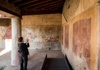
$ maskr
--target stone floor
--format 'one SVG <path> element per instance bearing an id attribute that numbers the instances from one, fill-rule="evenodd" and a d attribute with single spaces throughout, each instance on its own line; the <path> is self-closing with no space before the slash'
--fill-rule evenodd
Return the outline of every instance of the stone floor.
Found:
<path id="1" fill-rule="evenodd" d="M 59 58 L 63 57 L 63 55 L 60 50 L 29 50 L 30 54 L 29 56 L 28 67 L 27 66 L 28 70 L 41 70 L 42 65 L 45 57 L 47 53 L 48 58 Z M 0 67 L 4 67 L 4 70 L 20 70 L 19 64 L 18 66 L 11 66 L 11 52 L 9 52 L 1 56 L 0 57 Z M 1 51 L 2 51 L 2 50 L 1 49 Z"/>

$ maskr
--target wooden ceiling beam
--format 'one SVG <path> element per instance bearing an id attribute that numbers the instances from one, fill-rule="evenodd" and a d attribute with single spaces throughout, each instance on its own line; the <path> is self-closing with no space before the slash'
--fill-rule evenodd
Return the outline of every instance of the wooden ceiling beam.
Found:
<path id="1" fill-rule="evenodd" d="M 48 0 L 40 0 L 42 1 L 36 0 L 24 0 L 26 1 L 22 1 L 14 4 L 18 7 L 21 7 L 28 6 L 32 4 L 35 4 L 46 1 L 50 1 Z"/>
<path id="2" fill-rule="evenodd" d="M 39 11 L 41 10 L 35 11 L 21 11 L 22 13 L 20 14 L 25 15 L 33 15 L 46 14 L 53 14 L 58 13 L 62 13 L 62 10 L 58 9 L 54 9 L 56 10 L 43 10 Z"/>
<path id="3" fill-rule="evenodd" d="M 45 9 L 49 9 L 47 8 L 52 9 L 57 9 L 55 8 L 60 9 L 64 8 L 63 7 L 63 6 L 58 5 L 60 6 L 53 6 L 43 8 Z"/>
<path id="4" fill-rule="evenodd" d="M 13 0 L 12 3 L 18 2 L 22 0 Z"/>
<path id="5" fill-rule="evenodd" d="M 63 6 L 53 6 L 55 7 L 50 7 L 49 9 L 59 9 L 60 9 L 61 11 Z M 44 8 L 47 10 L 48 8 Z"/>
<path id="6" fill-rule="evenodd" d="M 39 1 L 37 0 L 24 0 L 26 1 L 21 1 L 21 2 L 14 4 L 19 7 L 32 3 Z"/>
<path id="7" fill-rule="evenodd" d="M 23 8 L 28 8 L 32 7 L 41 6 L 45 4 L 47 4 L 51 2 L 53 2 L 53 0 L 47 0 L 43 1 L 36 3 L 26 6 L 22 7 Z M 63 0 L 57 0 L 54 2 L 58 2 Z"/>
<path id="8" fill-rule="evenodd" d="M 13 3 L 18 2 L 23 0 L 7 0 L 10 2 L 8 3 Z"/>
<path id="9" fill-rule="evenodd" d="M 19 14 L 15 12 L 12 11 L 0 6 L 0 10 L 1 10 L 8 13 L 12 14 L 19 17 L 22 17 L 21 14 Z"/>
<path id="10" fill-rule="evenodd" d="M 14 6 L 13 3 L 10 3 L 6 0 L 7 1 L 3 0 L 0 0 L 0 10 L 4 11 L 11 14 L 18 16 L 18 17 L 21 16 L 20 9 Z"/>
<path id="11" fill-rule="evenodd" d="M 51 2 L 53 3 L 46 4 L 39 6 L 35 7 L 36 9 L 48 7 L 49 8 L 55 6 L 59 6 L 60 5 L 61 6 L 65 3 L 63 2 L 53 2 L 55 3 Z M 29 9 L 33 8 L 31 7 L 32 8 L 27 8 Z"/>

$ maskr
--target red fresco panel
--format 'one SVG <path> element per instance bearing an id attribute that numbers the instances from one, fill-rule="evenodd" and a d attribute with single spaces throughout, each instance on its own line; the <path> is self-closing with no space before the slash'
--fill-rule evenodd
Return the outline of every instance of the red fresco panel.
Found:
<path id="1" fill-rule="evenodd" d="M 11 30 L 12 32 L 11 27 L 9 27 L 6 31 L 6 32 L 3 39 L 11 39 L 12 38 L 12 34 Z"/>
<path id="2" fill-rule="evenodd" d="M 65 27 L 65 48 L 68 48 L 69 46 L 69 26 L 67 24 Z"/>
<path id="3" fill-rule="evenodd" d="M 78 57 L 79 55 L 81 59 L 82 55 L 86 60 L 89 67 L 90 61 L 90 46 L 91 32 L 91 19 L 90 18 L 88 19 L 83 19 L 78 21 L 74 23 L 73 30 L 73 50 L 74 52 Z"/>
<path id="4" fill-rule="evenodd" d="M 11 32 L 12 34 L 11 30 L 12 32 L 11 27 L 0 27 L 0 39 L 4 40 L 7 39 L 11 39 L 12 37 Z"/>

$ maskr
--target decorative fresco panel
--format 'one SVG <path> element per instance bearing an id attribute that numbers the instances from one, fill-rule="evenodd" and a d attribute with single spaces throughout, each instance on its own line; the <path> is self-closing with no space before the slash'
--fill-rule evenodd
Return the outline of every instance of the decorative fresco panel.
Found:
<path id="1" fill-rule="evenodd" d="M 90 61 L 90 46 L 91 32 L 91 19 L 90 18 L 88 19 L 84 19 L 80 20 L 75 23 L 74 22 L 73 31 L 73 49 L 74 53 L 80 57 L 80 58 L 83 57 L 86 59 L 86 60 L 89 67 Z"/>
<path id="2" fill-rule="evenodd" d="M 65 47 L 68 48 L 69 46 L 69 26 L 67 24 L 65 27 Z"/>
<path id="3" fill-rule="evenodd" d="M 2 27 L 1 25 L 0 30 L 0 38 L 1 40 L 10 39 L 12 38 L 11 31 L 11 27 Z"/>
<path id="4" fill-rule="evenodd" d="M 47 47 L 51 48 L 60 47 L 60 40 L 59 42 L 61 35 L 61 26 L 59 25 L 36 25 L 30 28 L 26 28 L 24 27 L 22 31 L 22 34 L 26 41 L 27 37 L 28 38 L 31 45 L 31 47 L 38 48 L 49 48 Z"/>
<path id="5" fill-rule="evenodd" d="M 4 39 L 12 39 L 12 31 L 11 27 L 8 27 L 3 38 Z"/>

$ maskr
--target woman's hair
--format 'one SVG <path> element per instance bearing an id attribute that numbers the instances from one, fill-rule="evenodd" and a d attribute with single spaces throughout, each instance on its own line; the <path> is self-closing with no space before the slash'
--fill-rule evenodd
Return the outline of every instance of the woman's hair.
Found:
<path id="1" fill-rule="evenodd" d="M 23 37 L 19 37 L 18 41 L 21 42 L 23 41 Z"/>

